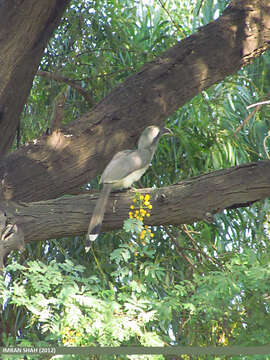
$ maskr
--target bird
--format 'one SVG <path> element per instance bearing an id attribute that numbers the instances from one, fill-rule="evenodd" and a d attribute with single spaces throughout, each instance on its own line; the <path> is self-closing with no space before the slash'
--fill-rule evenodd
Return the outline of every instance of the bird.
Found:
<path id="1" fill-rule="evenodd" d="M 172 131 L 168 128 L 151 125 L 145 128 L 139 138 L 137 148 L 136 150 L 126 150 L 117 152 L 103 171 L 100 181 L 103 185 L 103 187 L 98 199 L 92 216 L 90 221 L 86 238 L 86 243 L 85 250 L 88 252 L 93 241 L 95 241 L 99 234 L 109 196 L 112 191 L 130 188 L 132 184 L 140 179 L 147 169 L 151 162 L 158 144 L 158 141 L 162 135 L 166 134 L 173 135 Z"/>

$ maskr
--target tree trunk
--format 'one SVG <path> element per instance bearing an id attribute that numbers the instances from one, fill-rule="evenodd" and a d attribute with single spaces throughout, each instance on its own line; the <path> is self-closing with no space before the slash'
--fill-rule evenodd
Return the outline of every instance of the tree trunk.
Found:
<path id="1" fill-rule="evenodd" d="M 13 142 L 20 120 L 20 116 L 32 86 L 33 79 L 35 75 L 42 57 L 45 48 L 53 32 L 57 27 L 60 21 L 62 15 L 69 2 L 68 0 L 53 0 L 49 1 L 37 0 L 4 0 L 0 2 L 0 77 L 0 155 L 6 154 L 9 150 Z"/>

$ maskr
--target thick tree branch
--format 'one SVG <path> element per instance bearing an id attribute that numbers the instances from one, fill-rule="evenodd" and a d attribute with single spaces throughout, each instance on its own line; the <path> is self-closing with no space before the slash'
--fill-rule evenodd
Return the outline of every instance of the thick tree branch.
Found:
<path id="1" fill-rule="evenodd" d="M 68 0 L 53 0 L 49 1 L 37 0 L 26 0 L 22 1 L 12 0 L 4 0 L 0 2 L 0 65 L 0 154 L 6 154 L 11 146 L 16 133 L 22 111 L 32 86 L 32 82 L 37 70 L 45 48 L 49 39 L 59 23 L 62 15 L 69 2 Z"/>
<path id="2" fill-rule="evenodd" d="M 116 88 L 88 114 L 79 119 L 61 132 L 46 136 L 6 157 L 0 161 L 0 178 L 2 186 L 2 197 L 7 200 L 33 201 L 57 197 L 88 181 L 102 171 L 105 165 L 116 151 L 132 147 L 143 128 L 150 124 L 163 124 L 166 118 L 182 105 L 206 88 L 232 74 L 265 51 L 270 45 L 270 5 L 268 0 L 234 0 L 221 17 L 202 28 L 196 33 L 177 44 L 151 63 L 147 64 L 136 74 L 130 77 L 122 84 Z"/>
<path id="3" fill-rule="evenodd" d="M 185 223 L 191 223 L 197 220 L 203 220 L 212 221 L 212 215 L 226 209 L 247 206 L 252 203 L 270 196 L 270 160 L 256 163 L 252 163 L 195 177 L 171 186 L 158 189 L 142 189 L 137 191 L 150 194 L 153 207 L 151 217 L 146 221 L 150 225 L 179 225 Z M 98 194 L 93 195 L 81 195 L 40 202 L 24 204 L 17 204 L 10 202 L 1 202 L 2 213 L 6 213 L 6 223 L 17 226 L 17 233 L 24 235 L 25 242 L 30 242 L 75 235 L 83 235 L 86 231 Z M 122 227 L 122 223 L 128 216 L 129 208 L 135 193 L 128 191 L 124 193 L 112 193 L 107 208 L 102 228 L 103 231 L 111 231 Z M 5 248 L 10 250 L 16 248 L 13 238 L 5 239 Z M 22 247 L 23 236 L 18 241 L 18 246 Z"/>

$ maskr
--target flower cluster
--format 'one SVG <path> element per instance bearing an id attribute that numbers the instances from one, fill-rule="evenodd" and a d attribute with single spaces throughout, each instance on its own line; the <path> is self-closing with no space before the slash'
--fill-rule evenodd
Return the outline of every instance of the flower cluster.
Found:
<path id="1" fill-rule="evenodd" d="M 76 342 L 76 338 L 80 337 L 81 335 L 80 333 L 76 331 L 71 329 L 71 328 L 67 326 L 67 327 L 63 328 L 65 329 L 61 332 L 62 334 L 62 341 L 64 345 L 72 345 Z"/>
<path id="2" fill-rule="evenodd" d="M 134 219 L 139 220 L 143 223 L 144 217 L 150 217 L 151 213 L 152 205 L 150 202 L 150 195 L 146 193 L 145 197 L 144 195 L 140 195 L 136 196 L 133 200 L 133 204 L 130 206 L 129 217 L 130 219 Z M 140 239 L 143 240 L 147 237 L 149 236 L 153 239 L 154 235 L 148 227 L 147 225 L 144 225 L 144 227 L 140 234 Z"/>

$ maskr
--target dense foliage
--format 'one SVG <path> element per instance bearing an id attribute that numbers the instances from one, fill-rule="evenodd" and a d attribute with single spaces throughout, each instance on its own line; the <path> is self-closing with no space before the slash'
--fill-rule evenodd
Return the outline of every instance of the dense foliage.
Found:
<path id="1" fill-rule="evenodd" d="M 270 271 L 269 216 L 270 204 L 267 199 L 248 208 L 229 210 L 215 216 L 214 223 L 201 222 L 175 227 L 143 228 L 144 215 L 137 218 L 129 214 L 123 230 L 102 235 L 94 245 L 90 254 L 85 254 L 83 239 L 79 237 L 52 240 L 38 244 L 28 244 L 26 252 L 9 254 L 3 279 L 0 283 L 0 296 L 3 303 L 0 316 L 3 328 L 2 345 L 23 345 L 110 346 L 139 344 L 148 346 L 179 345 L 260 345 L 269 343 L 270 325 Z M 176 42 L 219 16 L 229 2 L 224 0 L 143 1 L 135 0 L 73 0 L 62 22 L 47 48 L 40 67 L 44 71 L 57 72 L 74 81 L 91 95 L 91 105 L 71 85 L 37 76 L 22 118 L 21 145 L 43 133 L 49 127 L 56 95 L 67 92 L 65 108 L 65 123 L 72 121 L 109 93 L 112 88 Z M 248 119 L 247 106 L 264 98 L 269 91 L 270 83 L 269 69 L 270 56 L 268 52 L 249 66 L 197 96 L 167 120 L 176 137 L 162 140 L 151 167 L 140 182 L 145 187 L 169 185 L 179 180 L 214 170 L 267 158 L 267 145 L 264 141 L 269 129 L 269 107 L 263 106 Z M 139 211 L 145 206 L 138 200 L 130 205 Z M 161 356 L 129 356 L 134 359 L 142 358 L 165 359 Z M 151 199 L 147 199 L 146 207 L 151 210 Z M 270 357 L 252 356 L 252 359 L 265 359 Z M 94 179 L 90 186 L 97 186 Z M 210 358 L 201 356 L 197 359 Z"/>

